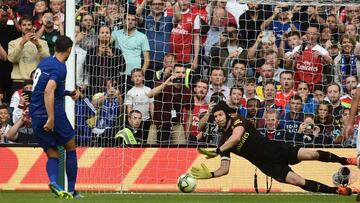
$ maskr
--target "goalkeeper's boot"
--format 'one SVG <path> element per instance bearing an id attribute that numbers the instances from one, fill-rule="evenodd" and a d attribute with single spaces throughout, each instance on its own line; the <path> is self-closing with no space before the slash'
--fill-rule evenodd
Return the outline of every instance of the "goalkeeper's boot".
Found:
<path id="1" fill-rule="evenodd" d="M 345 165 L 352 165 L 360 167 L 359 166 L 359 160 L 360 156 L 356 157 L 348 158 L 346 160 L 347 164 Z"/>
<path id="2" fill-rule="evenodd" d="M 347 187 L 342 186 L 338 187 L 336 191 L 337 193 L 337 194 L 341 195 L 350 196 L 352 193 L 352 189 L 348 187 Z"/>
<path id="3" fill-rule="evenodd" d="M 49 185 L 50 190 L 57 196 L 55 197 L 58 197 L 64 199 L 71 199 L 73 198 L 72 194 L 63 190 L 57 183 L 53 182 L 52 181 Z"/>
<path id="4" fill-rule="evenodd" d="M 85 197 L 83 196 L 79 193 L 76 191 L 75 191 L 71 193 L 74 199 L 77 199 Z"/>

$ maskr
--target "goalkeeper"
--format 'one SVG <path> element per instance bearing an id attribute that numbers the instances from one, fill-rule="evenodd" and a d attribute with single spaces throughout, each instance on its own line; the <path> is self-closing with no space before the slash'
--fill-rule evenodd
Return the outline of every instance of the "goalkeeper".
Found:
<path id="1" fill-rule="evenodd" d="M 260 169 L 263 173 L 275 179 L 280 182 L 298 186 L 307 191 L 338 194 L 343 195 L 352 195 L 352 188 L 344 187 L 330 187 L 321 183 L 311 180 L 305 179 L 294 172 L 289 166 L 304 161 L 316 160 L 324 162 L 336 162 L 345 165 L 355 165 L 356 158 L 348 158 L 340 157 L 329 152 L 318 150 L 312 150 L 300 147 L 292 146 L 285 143 L 268 140 L 259 134 L 259 133 L 251 123 L 241 116 L 231 118 L 227 112 L 230 112 L 230 107 L 227 106 L 225 102 L 221 102 L 214 107 L 212 111 L 215 121 L 219 127 L 221 134 L 219 146 L 217 149 L 212 151 L 203 149 L 199 149 L 200 153 L 206 156 L 207 159 L 221 155 L 221 164 L 219 168 L 211 173 L 204 163 L 199 167 L 192 167 L 191 172 L 197 179 L 208 179 L 222 176 L 228 174 L 230 166 L 230 152 L 245 158 Z"/>

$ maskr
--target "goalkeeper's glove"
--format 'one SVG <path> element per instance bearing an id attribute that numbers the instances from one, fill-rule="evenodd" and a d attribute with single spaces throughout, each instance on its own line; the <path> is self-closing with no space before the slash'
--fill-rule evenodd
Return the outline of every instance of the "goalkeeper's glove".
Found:
<path id="1" fill-rule="evenodd" d="M 198 148 L 198 152 L 201 154 L 206 156 L 206 159 L 209 159 L 214 158 L 220 154 L 217 152 L 219 150 L 207 150 L 203 148 Z"/>
<path id="2" fill-rule="evenodd" d="M 201 167 L 195 167 L 195 166 L 191 168 L 191 174 L 197 179 L 208 179 L 213 178 L 213 175 L 212 174 L 204 163 L 201 163 Z"/>

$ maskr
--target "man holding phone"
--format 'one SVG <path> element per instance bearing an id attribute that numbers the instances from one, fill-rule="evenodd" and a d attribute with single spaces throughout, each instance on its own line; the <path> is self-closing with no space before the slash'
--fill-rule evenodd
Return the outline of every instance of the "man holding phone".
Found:
<path id="1" fill-rule="evenodd" d="M 14 40 L 9 42 L 8 51 L 8 60 L 13 63 L 13 69 L 11 75 L 11 79 L 13 80 L 12 87 L 12 91 L 14 92 L 22 87 L 24 81 L 30 79 L 30 75 L 35 69 L 40 60 L 48 56 L 49 56 L 49 49 L 46 41 L 40 39 L 36 36 L 33 24 L 32 18 L 28 16 L 23 16 L 19 22 L 21 28 L 22 36 Z"/>

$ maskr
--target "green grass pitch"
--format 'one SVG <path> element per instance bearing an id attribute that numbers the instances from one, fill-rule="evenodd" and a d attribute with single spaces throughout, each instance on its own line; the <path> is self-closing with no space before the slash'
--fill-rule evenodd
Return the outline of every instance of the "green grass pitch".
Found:
<path id="1" fill-rule="evenodd" d="M 256 203 L 260 202 L 271 203 L 280 203 L 284 202 L 293 203 L 342 203 L 355 202 L 356 197 L 355 195 L 349 196 L 327 195 L 312 194 L 306 193 L 302 194 L 298 193 L 264 194 L 228 193 L 193 193 L 189 194 L 181 193 L 134 193 L 112 194 L 108 194 L 82 193 L 85 197 L 81 199 L 76 199 L 68 200 L 55 198 L 50 192 L 40 191 L 42 192 L 34 191 L 0 191 L 0 203 L 64 203 L 68 202 L 85 203 L 99 203 L 103 202 L 118 203 L 144 203 L 142 202 L 151 203 L 165 202 L 174 203 L 209 203 L 214 202 L 223 203 L 227 202 L 232 203 Z"/>

